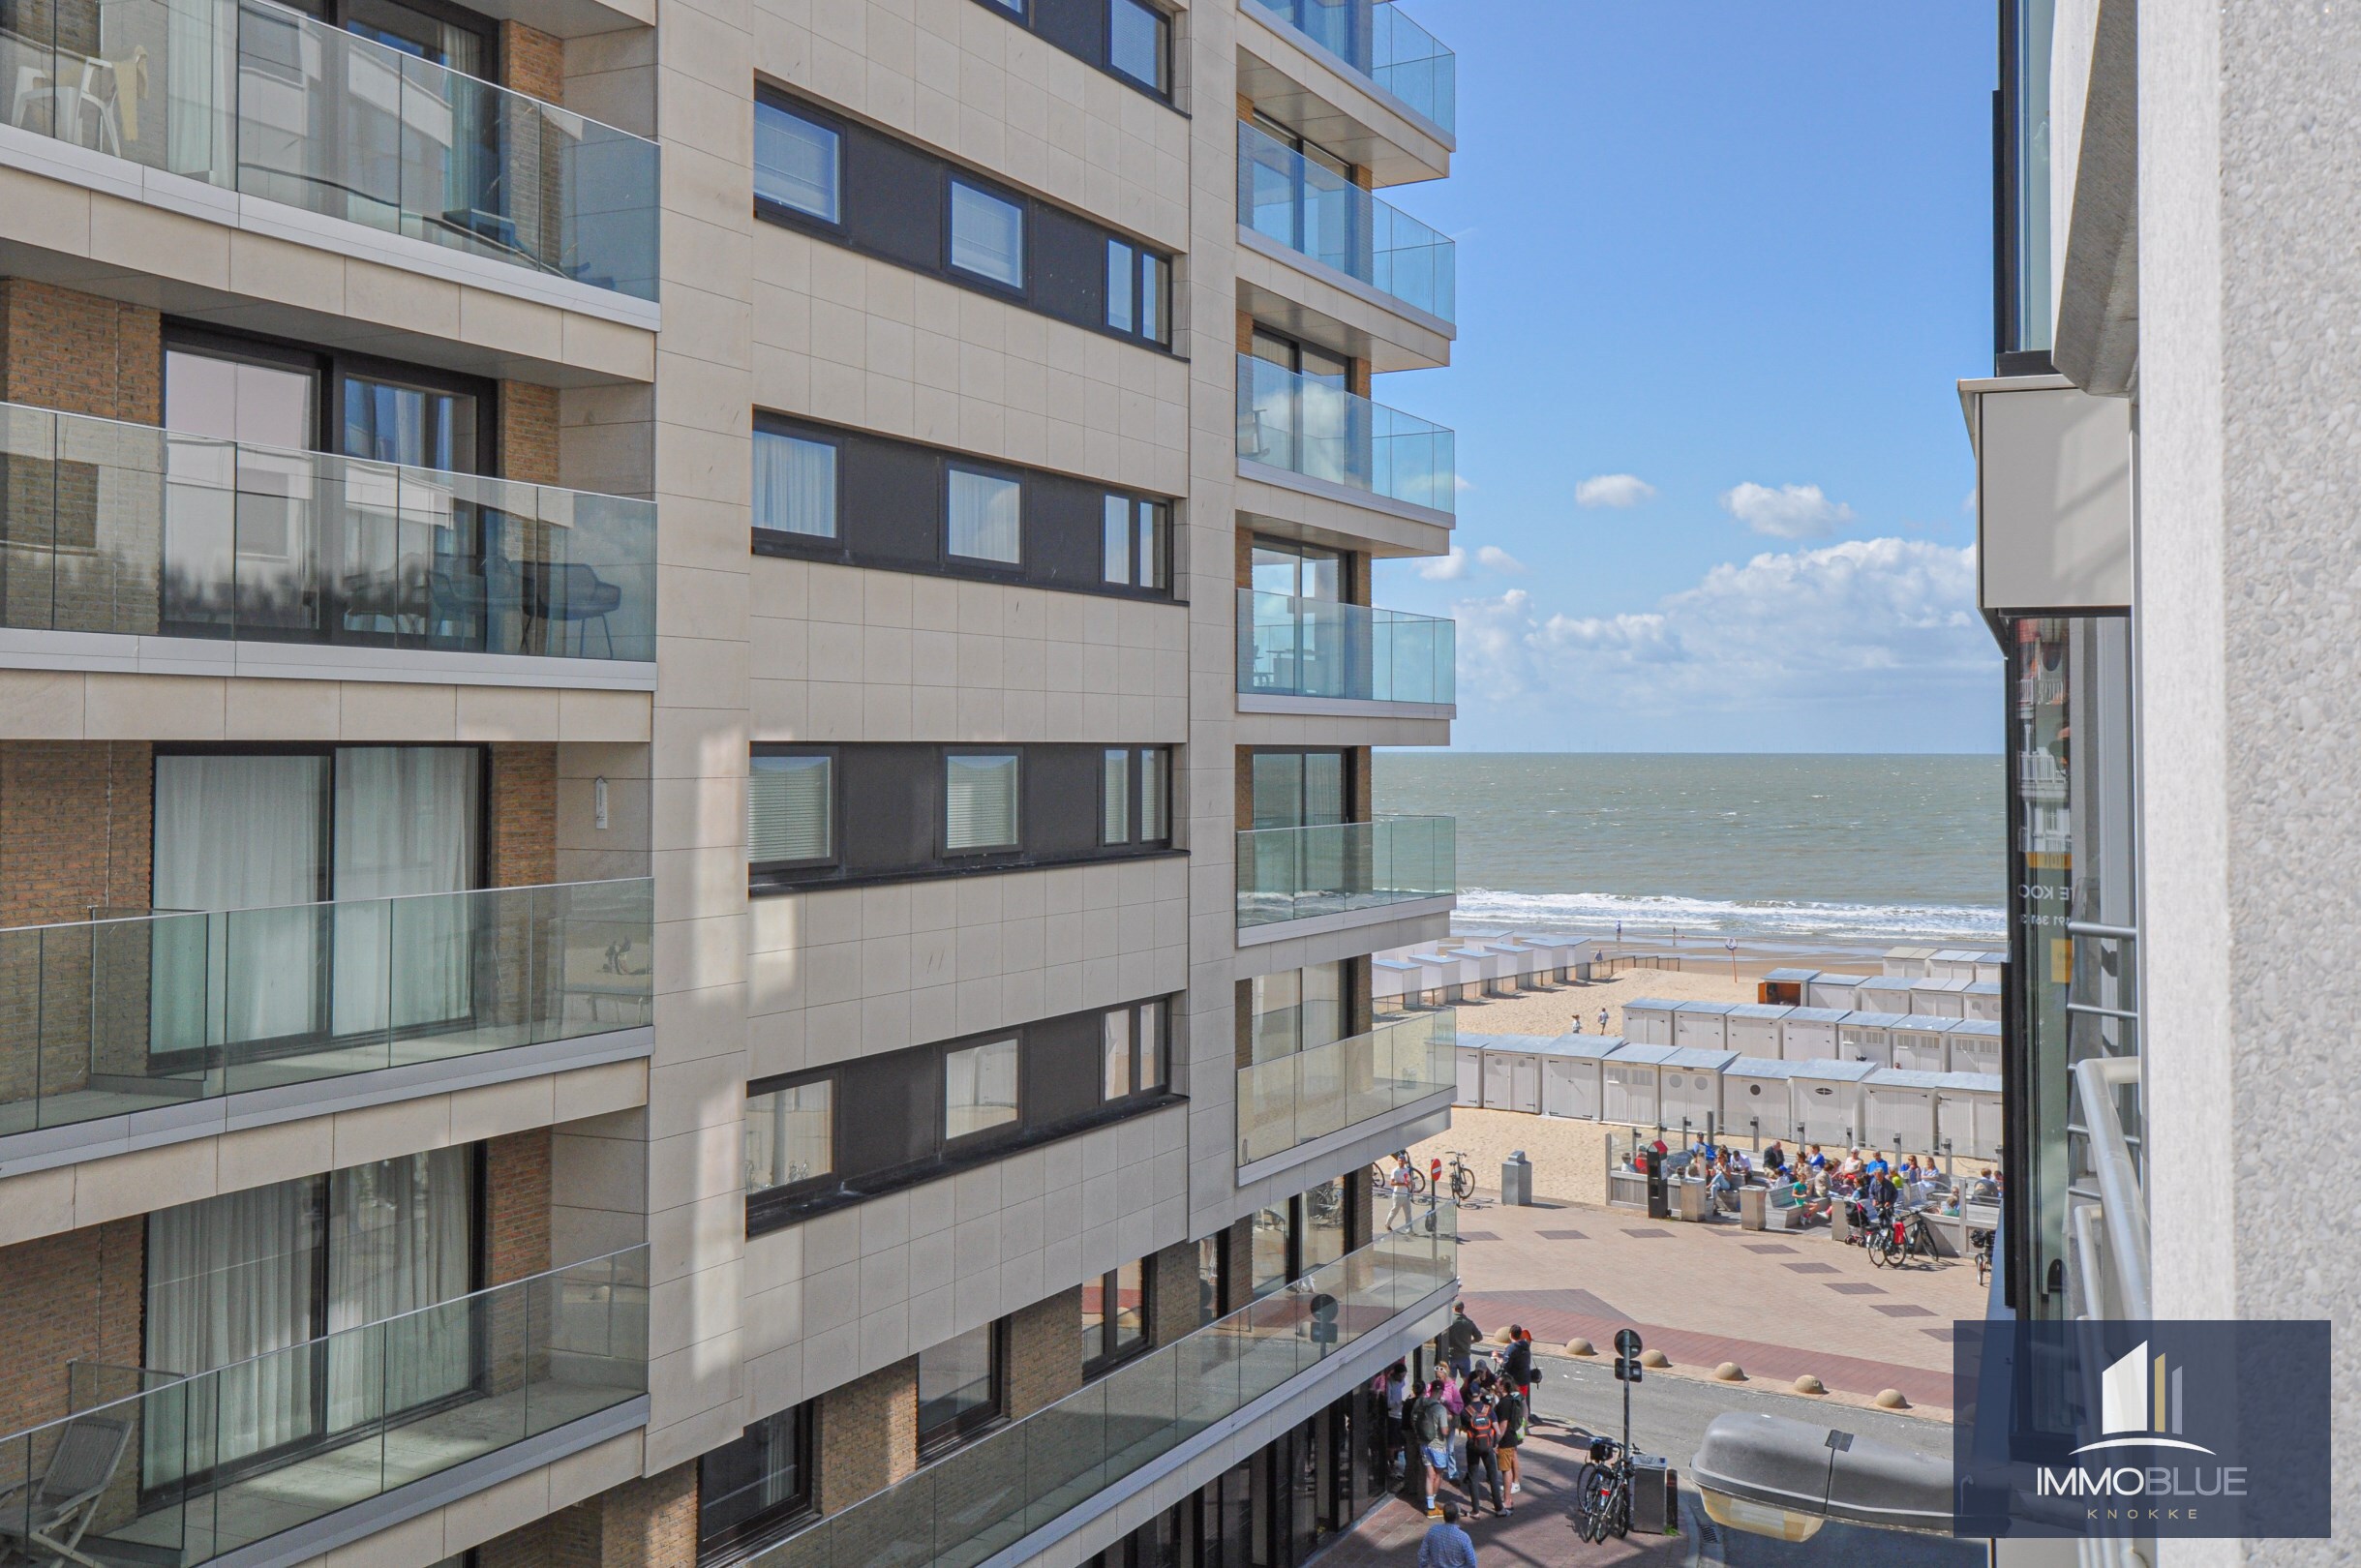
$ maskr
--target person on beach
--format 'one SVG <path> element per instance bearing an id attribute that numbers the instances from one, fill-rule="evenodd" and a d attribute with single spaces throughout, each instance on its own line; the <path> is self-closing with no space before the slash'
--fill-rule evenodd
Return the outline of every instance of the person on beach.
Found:
<path id="1" fill-rule="evenodd" d="M 1815 1171 L 1825 1171 L 1828 1163 L 1827 1158 L 1820 1145 L 1814 1143 L 1809 1146 L 1809 1152 L 1805 1163 Z"/>
<path id="2" fill-rule="evenodd" d="M 1603 1036 L 1609 1033 L 1610 1014 L 1608 1009 L 1602 1007 L 1598 1014 L 1598 1033 Z"/>

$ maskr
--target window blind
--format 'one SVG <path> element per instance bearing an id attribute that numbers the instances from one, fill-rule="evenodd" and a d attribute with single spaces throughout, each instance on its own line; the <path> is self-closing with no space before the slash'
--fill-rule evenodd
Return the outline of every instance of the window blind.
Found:
<path id="1" fill-rule="evenodd" d="M 946 758 L 946 848 L 953 851 L 1015 847 L 1017 843 L 1017 756 L 1011 754 L 992 755 L 958 755 Z"/>
<path id="2" fill-rule="evenodd" d="M 1020 562 L 1020 487 L 1017 481 L 953 467 L 949 487 L 948 549 L 952 555 L 1012 563 Z"/>
<path id="3" fill-rule="evenodd" d="M 753 863 L 824 859 L 832 855 L 832 759 L 826 756 L 757 756 L 751 759 L 748 799 L 748 859 Z"/>
<path id="4" fill-rule="evenodd" d="M 1103 771 L 1102 842 L 1109 845 L 1130 841 L 1130 788 L 1129 779 L 1131 753 L 1123 749 L 1110 749 L 1104 752 Z"/>
<path id="5" fill-rule="evenodd" d="M 1154 842 L 1169 837 L 1167 798 L 1168 755 L 1163 748 L 1151 748 L 1141 753 L 1140 823 L 1139 837 L 1142 842 Z"/>
<path id="6" fill-rule="evenodd" d="M 815 537 L 833 538 L 837 532 L 836 481 L 836 448 L 831 444 L 756 429 L 753 443 L 753 510 L 755 527 Z"/>

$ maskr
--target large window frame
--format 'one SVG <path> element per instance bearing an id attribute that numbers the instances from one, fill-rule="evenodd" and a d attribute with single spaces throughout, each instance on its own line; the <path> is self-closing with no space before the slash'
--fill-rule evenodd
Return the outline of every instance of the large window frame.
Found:
<path id="1" fill-rule="evenodd" d="M 1111 75 L 1138 88 L 1160 101 L 1170 103 L 1172 94 L 1175 27 L 1172 15 L 1144 0 L 1105 0 L 1106 51 L 1104 67 Z M 1150 77 L 1143 77 L 1119 62 L 1116 56 L 1117 19 L 1128 12 L 1144 15 L 1155 31 L 1156 61 Z"/>
<path id="2" fill-rule="evenodd" d="M 956 458 L 944 463 L 942 472 L 940 548 L 943 560 L 958 564 L 979 575 L 1002 579 L 1022 574 L 1028 552 L 1025 547 L 1027 477 L 1022 470 L 988 462 Z M 1009 557 L 972 553 L 955 548 L 953 512 L 961 476 L 1014 488 L 1015 503 L 1015 555 Z"/>
<path id="3" fill-rule="evenodd" d="M 942 813 L 938 821 L 937 852 L 946 860 L 970 861 L 1010 858 L 1022 855 L 1025 832 L 1024 794 L 1027 781 L 1023 748 L 1012 746 L 946 746 L 941 753 L 941 792 Z M 1007 759 L 1011 774 L 1009 837 L 1004 841 L 953 844 L 952 824 L 954 765 L 970 760 L 998 762 Z"/>
<path id="4" fill-rule="evenodd" d="M 754 747 L 749 754 L 749 866 L 777 871 L 806 871 L 832 867 L 841 861 L 843 830 L 838 748 L 833 746 L 768 745 Z M 781 859 L 758 859 L 752 855 L 751 824 L 754 763 L 767 759 L 824 761 L 827 767 L 827 852 L 817 857 Z"/>
<path id="5" fill-rule="evenodd" d="M 1100 841 L 1105 848 L 1167 849 L 1172 837 L 1172 813 L 1170 747 L 1159 746 L 1103 747 Z M 1120 798 L 1116 795 L 1118 759 L 1120 763 Z"/>
<path id="6" fill-rule="evenodd" d="M 950 1420 L 916 1430 L 919 1462 L 929 1462 L 1006 1423 L 1007 1345 L 1005 1319 L 994 1321 L 920 1351 L 918 1372 L 922 1398 L 920 1412 L 923 1416 L 923 1393 L 926 1355 L 980 1336 L 985 1339 L 984 1359 L 988 1393 L 983 1402 L 960 1411 Z"/>
<path id="7" fill-rule="evenodd" d="M 699 1499 L 696 1560 L 699 1568 L 713 1568 L 744 1558 L 776 1542 L 816 1516 L 815 1493 L 817 1448 L 816 1402 L 806 1402 L 749 1424 L 737 1438 L 698 1458 Z M 759 1505 L 749 1514 L 722 1524 L 711 1523 L 713 1494 L 727 1478 L 720 1473 L 724 1464 L 745 1453 L 761 1457 L 782 1442 L 790 1453 L 795 1473 L 793 1490 L 778 1499 Z"/>
<path id="8" fill-rule="evenodd" d="M 1156 1342 L 1155 1308 L 1155 1258 L 1151 1256 L 1128 1261 L 1083 1283 L 1083 1376 L 1093 1379 L 1152 1349 Z M 1123 1333 L 1121 1304 L 1126 1271 L 1134 1275 L 1136 1311 L 1133 1328 Z M 1090 1312 L 1092 1286 L 1096 1285 L 1099 1312 L 1095 1319 Z"/>
<path id="9" fill-rule="evenodd" d="M 765 110 L 828 136 L 833 164 L 833 183 L 830 193 L 830 211 L 822 212 L 762 192 L 758 185 L 754 196 L 758 212 L 766 207 L 793 215 L 800 222 L 844 233 L 843 215 L 846 172 L 845 133 L 839 121 L 774 95 L 757 94 L 755 107 L 758 142 Z M 754 166 L 758 183 L 765 167 L 758 162 Z"/>
<path id="10" fill-rule="evenodd" d="M 947 181 L 944 213 L 944 244 L 942 265 L 949 271 L 1022 299 L 1031 299 L 1030 283 L 1036 271 L 1031 251 L 1033 229 L 1029 199 L 1006 188 L 968 173 L 953 172 Z M 1009 213 L 1014 226 L 1014 279 L 960 260 L 962 195 Z"/>

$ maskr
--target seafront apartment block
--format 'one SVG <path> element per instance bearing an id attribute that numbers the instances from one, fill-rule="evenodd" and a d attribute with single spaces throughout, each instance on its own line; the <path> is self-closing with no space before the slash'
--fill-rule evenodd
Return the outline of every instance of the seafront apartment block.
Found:
<path id="1" fill-rule="evenodd" d="M 2044 1318 L 2350 1320 L 2361 1265 L 2288 1215 L 2318 1212 L 2318 1172 L 2344 1163 L 2352 959 L 2354 746 L 2348 626 L 2356 573 L 2349 426 L 2357 382 L 2347 303 L 2361 287 L 2349 163 L 2329 128 L 2349 122 L 2361 20 L 2343 12 L 2143 0 L 2003 0 L 1996 132 L 1996 337 L 1993 374 L 1959 383 L 1978 462 L 1982 604 L 2005 653 L 2012 950 L 2007 1007 L 2008 1196 L 1994 1312 Z M 2284 1562 L 2316 1556 L 2302 1542 L 2139 1542 L 2140 1560 Z M 2330 1398 L 2335 1447 L 2349 1448 L 2361 1403 L 2349 1354 L 2338 1357 Z M 2004 1541 L 2001 1561 L 2046 1561 Z"/>
<path id="2" fill-rule="evenodd" d="M 1453 710 L 1451 624 L 1372 604 L 1373 562 L 1448 551 L 1453 433 L 1388 404 L 1377 377 L 1449 361 L 1454 250 L 1388 194 L 1450 171 L 1454 57 L 1392 0 L 781 0 L 739 10 L 640 0 L 0 0 L 0 1543 L 97 1566 L 1293 1564 L 1382 1491 L 1371 1375 L 1433 1335 L 1455 1286 L 1451 1209 L 1389 1233 L 1372 1208 L 1369 1164 L 1447 1123 L 1449 1015 L 1377 1013 L 1369 955 L 1443 936 L 1454 896 L 1453 824 L 1372 812 L 1371 748 L 1445 742 Z"/>

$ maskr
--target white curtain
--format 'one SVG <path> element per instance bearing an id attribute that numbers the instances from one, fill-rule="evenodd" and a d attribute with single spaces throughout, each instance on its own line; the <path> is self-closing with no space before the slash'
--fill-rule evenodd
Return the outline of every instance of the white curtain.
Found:
<path id="1" fill-rule="evenodd" d="M 400 1030 L 464 1018 L 471 1007 L 472 889 L 476 873 L 478 752 L 471 747 L 350 747 L 337 752 L 334 796 L 334 894 L 336 901 L 333 1028 L 339 1038 L 392 1028 Z"/>
<path id="2" fill-rule="evenodd" d="M 470 1382 L 472 1336 L 466 1303 L 426 1311 L 468 1294 L 473 1246 L 470 1167 L 467 1149 L 439 1150 L 340 1170 L 330 1176 L 327 1327 L 330 1334 L 327 1406 L 328 1431 L 348 1430 L 460 1391 Z"/>
<path id="3" fill-rule="evenodd" d="M 312 1356 L 286 1348 L 311 1340 L 321 1221 L 317 1181 L 305 1180 L 251 1190 L 150 1213 L 148 1223 L 145 1365 L 164 1371 L 191 1373 L 228 1369 L 190 1386 L 187 1398 L 143 1427 L 144 1482 L 152 1486 L 310 1435 L 313 1404 Z"/>
<path id="4" fill-rule="evenodd" d="M 209 921 L 207 995 L 214 999 L 206 1038 L 219 1044 L 264 1040 L 309 1033 L 317 1028 L 318 912 L 310 907 L 321 898 L 322 803 L 329 761 L 318 756 L 166 754 L 156 758 L 153 902 L 160 909 L 225 911 Z M 166 983 L 155 988 L 156 1039 L 162 1042 L 188 1041 L 195 1032 L 187 1010 L 199 1004 L 191 986 Z"/>

